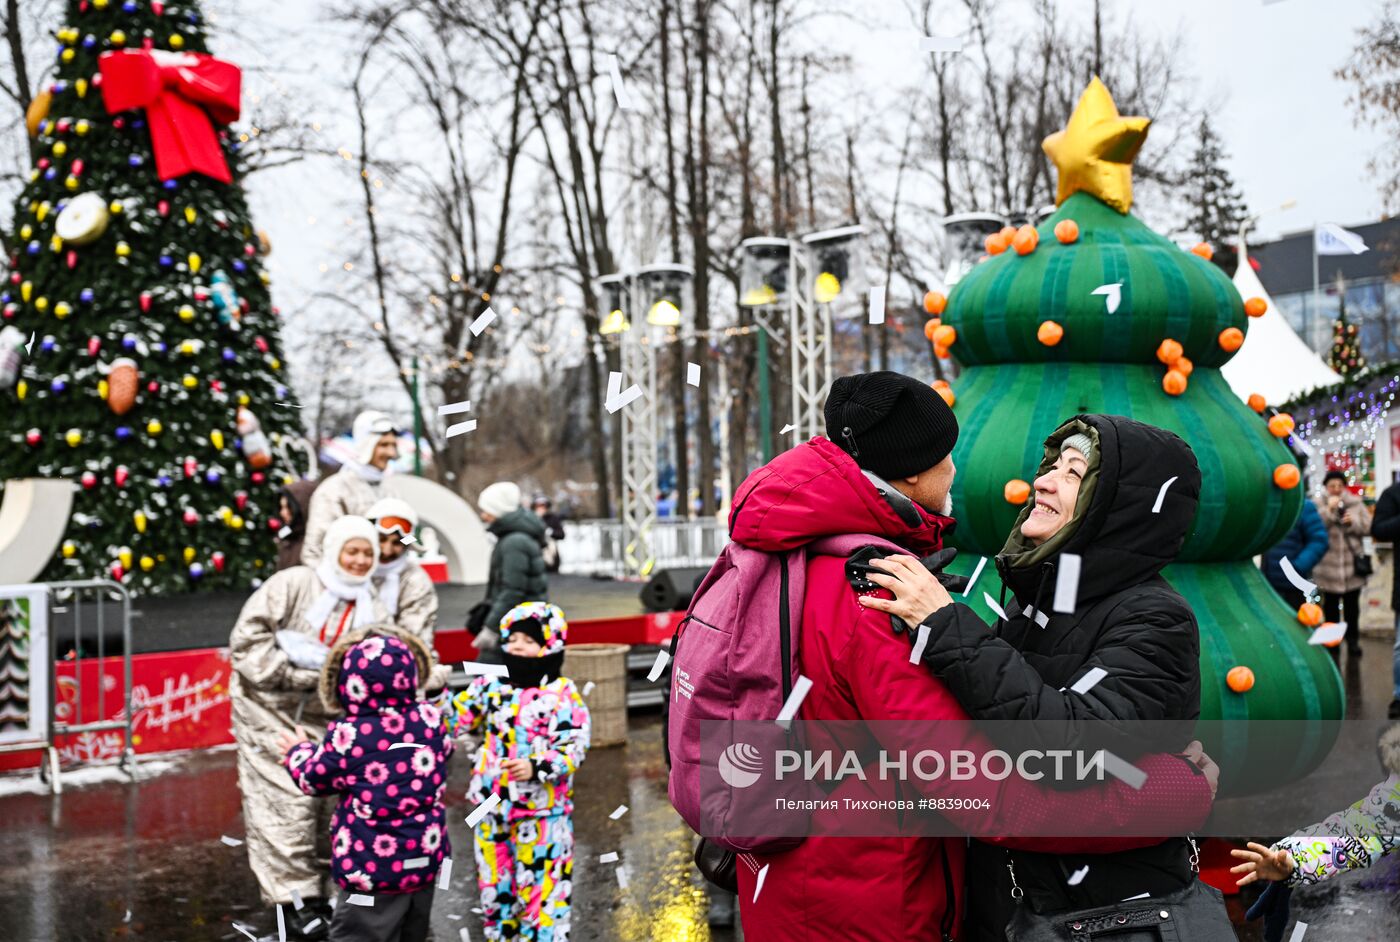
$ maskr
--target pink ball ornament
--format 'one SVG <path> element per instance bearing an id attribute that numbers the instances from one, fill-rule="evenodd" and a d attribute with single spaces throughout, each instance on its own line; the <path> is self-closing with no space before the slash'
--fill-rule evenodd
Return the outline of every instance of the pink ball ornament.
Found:
<path id="1" fill-rule="evenodd" d="M 31 446 L 37 446 L 42 440 L 42 435 L 39 429 L 35 428 L 32 428 L 26 432 L 26 442 Z"/>
<path id="2" fill-rule="evenodd" d="M 183 462 L 183 472 L 186 478 L 192 478 L 196 476 L 197 472 L 197 463 L 193 457 L 186 457 Z"/>
<path id="3" fill-rule="evenodd" d="M 254 484 L 262 484 L 266 480 L 264 473 L 260 471 L 256 471 L 251 474 L 251 479 Z"/>
<path id="4" fill-rule="evenodd" d="M 138 299 L 141 310 L 144 313 L 149 313 L 152 301 L 151 293 L 142 291 L 140 294 Z"/>
<path id="5" fill-rule="evenodd" d="M 182 518 L 183 522 L 188 526 L 193 526 L 199 523 L 199 515 L 193 508 L 187 508 L 184 512 Z"/>
<path id="6" fill-rule="evenodd" d="M 87 344 L 87 351 L 89 356 L 96 356 L 101 347 L 101 339 L 95 336 L 90 338 Z"/>
<path id="7" fill-rule="evenodd" d="M 110 568 L 111 575 L 114 581 L 121 582 L 123 579 L 125 572 L 120 562 L 113 562 Z"/>
<path id="8" fill-rule="evenodd" d="M 114 481 L 117 487 L 124 487 L 129 478 L 130 471 L 125 465 L 120 465 L 115 469 L 114 476 Z"/>
<path id="9" fill-rule="evenodd" d="M 221 573 L 224 571 L 226 560 L 225 555 L 221 552 L 216 552 L 211 555 L 211 561 L 216 571 Z"/>
<path id="10" fill-rule="evenodd" d="M 235 504 L 240 511 L 246 509 L 248 501 L 248 494 L 244 491 L 239 490 L 235 494 Z"/>
<path id="11" fill-rule="evenodd" d="M 97 485 L 97 477 L 95 473 L 91 471 L 85 471 L 81 476 L 80 480 L 83 488 L 90 490 Z"/>

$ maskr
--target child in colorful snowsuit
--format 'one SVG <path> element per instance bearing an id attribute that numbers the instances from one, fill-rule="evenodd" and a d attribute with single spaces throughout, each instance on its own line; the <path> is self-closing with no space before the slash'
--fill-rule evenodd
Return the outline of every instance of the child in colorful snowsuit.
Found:
<path id="1" fill-rule="evenodd" d="M 346 636 L 331 651 L 322 672 L 320 694 L 327 709 L 347 716 L 330 724 L 320 745 L 305 741 L 303 730 L 283 734 L 284 764 L 297 786 L 308 795 L 342 794 L 331 822 L 332 872 L 342 891 L 330 927 L 330 942 L 421 942 L 427 938 L 436 874 L 450 851 L 443 800 L 453 743 L 445 733 L 439 708 L 418 698 L 420 679 L 428 678 L 433 659 L 418 638 L 384 624 Z"/>
<path id="2" fill-rule="evenodd" d="M 590 715 L 574 683 L 561 675 L 567 624 L 558 606 L 529 601 L 509 610 L 499 625 L 508 677 L 481 676 L 453 699 L 447 725 L 454 731 L 479 731 L 484 734 L 467 797 L 477 805 L 496 794 L 501 800 L 475 828 L 475 853 L 485 935 L 487 940 L 520 939 L 535 942 L 566 942 L 569 935 L 573 852 L 572 781 L 589 745 Z"/>

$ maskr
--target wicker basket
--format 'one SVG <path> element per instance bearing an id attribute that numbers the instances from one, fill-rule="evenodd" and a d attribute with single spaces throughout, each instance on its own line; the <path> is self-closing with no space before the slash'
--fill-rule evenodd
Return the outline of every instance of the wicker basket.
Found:
<path id="1" fill-rule="evenodd" d="M 591 747 L 625 744 L 627 737 L 627 656 L 631 646 L 623 644 L 585 643 L 566 646 L 563 668 L 564 675 L 573 681 L 581 693 L 590 681 L 595 685 L 584 698 L 589 710 L 591 721 Z"/>

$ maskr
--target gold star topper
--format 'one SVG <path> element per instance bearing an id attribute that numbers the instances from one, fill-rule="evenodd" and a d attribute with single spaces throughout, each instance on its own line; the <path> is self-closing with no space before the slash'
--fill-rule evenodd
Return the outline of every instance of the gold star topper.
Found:
<path id="1" fill-rule="evenodd" d="M 1065 128 L 1047 137 L 1041 146 L 1058 167 L 1057 206 L 1078 190 L 1090 193 L 1121 213 L 1128 214 L 1132 204 L 1131 165 L 1146 137 L 1151 120 L 1141 116 L 1121 117 L 1107 87 L 1095 76 L 1081 97 Z"/>

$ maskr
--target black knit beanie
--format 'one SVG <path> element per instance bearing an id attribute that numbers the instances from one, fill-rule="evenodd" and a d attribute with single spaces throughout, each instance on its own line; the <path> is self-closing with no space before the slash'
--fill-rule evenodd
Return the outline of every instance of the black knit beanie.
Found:
<path id="1" fill-rule="evenodd" d="M 542 646 L 546 643 L 542 624 L 536 617 L 519 619 L 511 623 L 506 630 L 506 638 L 502 639 L 503 643 L 513 632 L 521 632 Z"/>
<path id="2" fill-rule="evenodd" d="M 833 382 L 824 410 L 827 437 L 852 456 L 860 467 L 888 480 L 910 477 L 935 466 L 950 453 L 957 440 L 958 424 L 951 409 L 937 392 L 928 385 L 911 377 L 890 370 L 839 377 Z"/>

